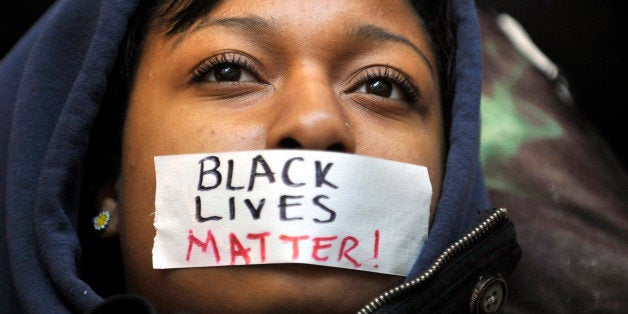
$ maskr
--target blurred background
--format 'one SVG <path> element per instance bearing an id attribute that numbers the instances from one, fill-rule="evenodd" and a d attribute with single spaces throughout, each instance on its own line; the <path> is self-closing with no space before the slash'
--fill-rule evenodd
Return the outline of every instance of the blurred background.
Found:
<path id="1" fill-rule="evenodd" d="M 628 150 L 624 148 L 628 142 L 625 138 L 628 134 L 628 126 L 622 113 L 628 105 L 628 59 L 624 56 L 627 50 L 628 29 L 624 10 L 620 9 L 620 0 L 529 0 L 525 1 L 515 0 L 477 0 L 478 5 L 484 10 L 490 12 L 504 12 L 509 14 L 520 22 L 540 49 L 560 67 L 568 81 L 577 107 L 582 114 L 609 143 L 612 149 L 626 169 L 628 158 Z"/>

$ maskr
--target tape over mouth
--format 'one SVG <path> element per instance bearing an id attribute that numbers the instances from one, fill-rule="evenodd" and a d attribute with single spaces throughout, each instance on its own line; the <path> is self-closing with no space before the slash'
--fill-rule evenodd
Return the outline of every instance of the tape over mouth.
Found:
<path id="1" fill-rule="evenodd" d="M 229 266 L 260 264 L 299 263 L 342 268 L 404 276 L 410 270 L 427 236 L 432 189 L 426 167 L 375 158 L 342 153 L 298 150 L 265 150 L 253 151 L 158 156 L 154 157 L 156 177 L 153 264 L 154 269 Z"/>

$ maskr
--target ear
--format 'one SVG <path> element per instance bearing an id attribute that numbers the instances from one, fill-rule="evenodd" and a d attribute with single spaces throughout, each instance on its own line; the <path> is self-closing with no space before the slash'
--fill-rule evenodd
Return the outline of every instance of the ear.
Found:
<path id="1" fill-rule="evenodd" d="M 91 221 L 92 226 L 91 227 L 97 237 L 106 238 L 114 237 L 118 235 L 119 213 L 119 208 L 115 184 L 110 184 L 102 187 L 98 190 L 96 202 L 97 209 L 95 214 Z"/>

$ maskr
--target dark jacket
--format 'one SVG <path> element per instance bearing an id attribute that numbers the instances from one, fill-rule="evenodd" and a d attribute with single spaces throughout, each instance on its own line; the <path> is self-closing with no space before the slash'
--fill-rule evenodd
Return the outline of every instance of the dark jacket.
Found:
<path id="1" fill-rule="evenodd" d="M 107 83 L 107 78 L 117 54 L 117 49 L 126 31 L 126 23 L 136 8 L 136 1 L 126 0 L 94 1 L 64 0 L 56 3 L 9 53 L 0 66 L 0 223 L 0 308 L 7 312 L 84 312 L 98 307 L 106 296 L 97 294 L 83 279 L 81 272 L 81 246 L 77 232 L 81 182 L 91 127 L 101 104 Z M 520 255 L 513 227 L 502 210 L 486 210 L 489 205 L 478 158 L 479 136 L 479 108 L 481 84 L 480 37 L 474 2 L 470 0 L 453 0 L 458 27 L 458 49 L 456 57 L 456 82 L 447 160 L 442 192 L 429 236 L 423 248 L 399 293 L 375 299 L 365 310 L 386 300 L 381 309 L 395 312 L 438 311 L 453 312 L 470 309 L 471 303 L 490 307 L 499 305 L 499 295 L 490 294 L 502 287 L 501 279 L 511 272 Z"/>

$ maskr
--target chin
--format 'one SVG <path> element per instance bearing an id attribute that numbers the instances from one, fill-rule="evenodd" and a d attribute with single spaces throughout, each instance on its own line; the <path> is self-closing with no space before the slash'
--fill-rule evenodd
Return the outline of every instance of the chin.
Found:
<path id="1" fill-rule="evenodd" d="M 404 277 L 329 267 L 298 264 L 274 264 L 268 265 L 235 266 L 165 270 L 152 270 L 153 274 L 143 277 L 142 283 L 129 283 L 130 292 L 144 296 L 162 313 L 180 312 L 205 313 L 209 312 L 228 313 L 354 313 L 373 298 L 402 281 Z"/>

